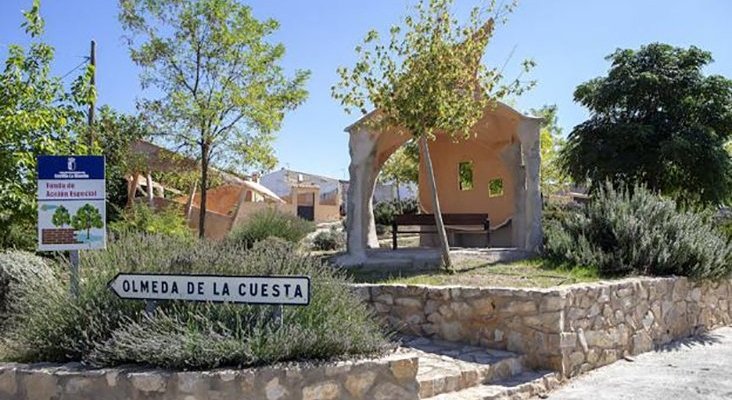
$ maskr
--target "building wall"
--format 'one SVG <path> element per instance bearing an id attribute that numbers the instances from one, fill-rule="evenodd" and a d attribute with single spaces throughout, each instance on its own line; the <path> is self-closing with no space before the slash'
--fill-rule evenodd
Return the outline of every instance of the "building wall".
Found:
<path id="1" fill-rule="evenodd" d="M 206 215 L 205 228 L 205 237 L 211 239 L 223 239 L 229 232 L 233 219 L 233 217 L 210 211 L 208 211 Z M 190 218 L 187 225 L 197 232 L 199 229 L 199 221 L 200 209 L 194 205 L 191 209 Z"/>
<path id="2" fill-rule="evenodd" d="M 516 123 L 513 118 L 496 112 L 497 114 L 489 113 L 474 127 L 474 134 L 468 138 L 455 141 L 446 135 L 438 135 L 434 141 L 430 141 L 429 146 L 442 213 L 487 213 L 494 227 L 512 217 L 515 211 L 515 182 L 510 169 L 519 166 L 507 165 L 501 155 L 508 145 L 515 142 Z M 423 209 L 427 212 L 432 212 L 432 203 L 424 157 L 421 158 L 419 178 L 419 199 Z M 469 190 L 460 190 L 459 183 L 458 167 L 461 162 L 472 162 L 473 176 L 473 188 Z M 490 180 L 497 178 L 503 180 L 503 195 L 496 197 L 489 197 L 488 190 Z"/>

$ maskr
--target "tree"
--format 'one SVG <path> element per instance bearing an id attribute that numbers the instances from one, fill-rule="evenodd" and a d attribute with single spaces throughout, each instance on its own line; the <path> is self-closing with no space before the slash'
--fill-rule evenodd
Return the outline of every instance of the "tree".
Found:
<path id="1" fill-rule="evenodd" d="M 3 69 L 0 73 L 0 224 L 5 228 L 0 231 L 0 247 L 33 247 L 35 241 L 34 227 L 36 219 L 36 159 L 38 155 L 69 154 L 86 151 L 86 147 L 79 143 L 74 130 L 84 118 L 83 110 L 94 98 L 96 93 L 88 81 L 94 68 L 88 65 L 67 91 L 60 78 L 51 75 L 51 67 L 54 57 L 53 47 L 39 40 L 44 31 L 44 22 L 40 12 L 40 1 L 34 0 L 32 8 L 23 13 L 25 21 L 22 26 L 32 41 L 26 50 L 18 45 L 9 45 Z"/>
<path id="2" fill-rule="evenodd" d="M 59 205 L 56 209 L 52 217 L 52 221 L 53 225 L 58 227 L 62 227 L 71 223 L 71 217 L 67 209 L 63 205 Z"/>
<path id="3" fill-rule="evenodd" d="M 556 105 L 546 105 L 538 109 L 534 109 L 530 110 L 531 113 L 542 118 L 543 120 L 540 133 L 541 159 L 541 189 L 543 194 L 552 194 L 569 188 L 570 180 L 559 164 L 558 156 L 566 142 L 562 137 L 562 129 L 558 124 L 557 112 L 558 110 Z"/>
<path id="4" fill-rule="evenodd" d="M 288 78 L 279 64 L 284 54 L 284 45 L 272 45 L 267 39 L 279 27 L 275 20 L 259 21 L 253 17 L 251 9 L 233 0 L 200 0 L 190 1 L 166 0 L 120 0 L 120 19 L 128 34 L 132 60 L 143 69 L 142 78 L 143 88 L 154 87 L 162 97 L 152 100 L 145 100 L 140 103 L 140 108 L 161 133 L 182 149 L 197 155 L 201 168 L 201 210 L 206 210 L 207 192 L 209 185 L 209 166 L 219 158 L 228 156 L 252 142 L 272 134 L 279 129 L 286 111 L 293 109 L 305 100 L 308 92 L 303 88 L 310 72 L 298 70 L 292 78 Z M 264 153 L 248 159 L 266 159 L 272 150 L 271 146 L 258 146 Z M 204 236 L 206 212 L 200 212 L 199 235 Z"/>
<path id="5" fill-rule="evenodd" d="M 99 148 L 95 149 L 105 156 L 105 168 L 107 203 L 107 214 L 108 220 L 113 221 L 121 217 L 121 210 L 127 205 L 127 175 L 140 168 L 142 160 L 135 158 L 131 152 L 131 146 L 135 141 L 150 137 L 152 133 L 150 128 L 141 117 L 122 114 L 106 105 L 99 108 L 99 117 L 95 124 L 95 143 Z"/>
<path id="6" fill-rule="evenodd" d="M 398 211 L 401 213 L 400 185 L 406 183 L 417 183 L 419 174 L 419 149 L 415 141 L 411 140 L 409 142 L 395 151 L 383 165 L 379 178 L 383 183 L 394 183 L 396 187 L 397 199 L 400 208 Z"/>
<path id="7" fill-rule="evenodd" d="M 684 202 L 717 204 L 727 200 L 732 192 L 732 163 L 723 146 L 732 133 L 732 81 L 719 75 L 704 76 L 702 69 L 712 61 L 711 54 L 696 47 L 678 48 L 654 42 L 637 50 L 619 49 L 607 57 L 612 64 L 607 76 L 593 79 L 578 86 L 574 94 L 575 100 L 590 109 L 590 118 L 574 128 L 561 155 L 561 165 L 578 183 L 589 179 L 594 187 L 606 180 L 628 184 L 643 183 L 651 189 L 675 197 Z"/>
<path id="8" fill-rule="evenodd" d="M 86 230 L 86 238 L 90 239 L 90 232 L 91 228 L 96 228 L 100 229 L 104 227 L 101 215 L 98 209 L 90 204 L 88 203 L 78 209 L 71 221 L 72 227 L 76 230 Z"/>
<path id="9" fill-rule="evenodd" d="M 487 68 L 481 61 L 486 46 L 491 38 L 495 17 L 485 23 L 481 12 L 477 7 L 472 11 L 468 22 L 461 24 L 451 11 L 453 0 L 421 0 L 410 15 L 403 18 L 402 26 L 392 26 L 388 44 L 381 44 L 377 31 L 370 31 L 356 51 L 360 58 L 353 68 L 339 68 L 340 82 L 332 88 L 333 95 L 349 113 L 355 109 L 366 115 L 368 106 L 375 107 L 379 113 L 372 123 L 382 126 L 390 126 L 409 133 L 419 142 L 425 161 L 443 263 L 447 270 L 451 269 L 449 249 L 440 208 L 428 144 L 437 135 L 449 135 L 455 140 L 468 137 L 473 126 L 482 116 L 485 110 L 499 99 L 510 94 L 519 93 L 527 86 L 517 79 L 504 85 L 501 72 L 498 68 Z M 515 4 L 496 8 L 493 1 L 485 14 L 494 13 L 501 21 Z M 525 69 L 531 68 L 532 63 L 527 61 L 524 65 Z"/>

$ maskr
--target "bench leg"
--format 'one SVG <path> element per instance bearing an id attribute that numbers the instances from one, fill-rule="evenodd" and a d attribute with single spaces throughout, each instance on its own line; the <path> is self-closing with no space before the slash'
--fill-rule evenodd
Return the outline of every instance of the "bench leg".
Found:
<path id="1" fill-rule="evenodd" d="M 398 246 L 397 237 L 397 226 L 398 225 L 394 224 L 392 226 L 392 242 L 393 250 L 396 250 Z"/>

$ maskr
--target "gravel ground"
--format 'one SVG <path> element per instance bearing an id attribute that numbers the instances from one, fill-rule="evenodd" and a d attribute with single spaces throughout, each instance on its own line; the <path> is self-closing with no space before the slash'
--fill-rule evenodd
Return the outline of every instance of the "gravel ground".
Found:
<path id="1" fill-rule="evenodd" d="M 725 327 L 701 336 L 672 343 L 657 351 L 642 354 L 634 358 L 633 362 L 621 360 L 609 366 L 598 369 L 572 380 L 562 388 L 550 394 L 549 399 L 558 400 L 604 400 L 608 399 L 671 400 L 699 400 L 732 399 L 732 327 Z"/>

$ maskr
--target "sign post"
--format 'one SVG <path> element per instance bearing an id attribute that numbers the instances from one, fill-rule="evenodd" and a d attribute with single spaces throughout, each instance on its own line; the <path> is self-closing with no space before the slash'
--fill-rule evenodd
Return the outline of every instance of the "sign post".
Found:
<path id="1" fill-rule="evenodd" d="M 104 156 L 38 156 L 38 251 L 70 251 L 71 271 L 71 293 L 77 295 L 79 281 L 78 272 L 79 250 L 104 249 L 106 245 L 105 165 Z"/>
<path id="2" fill-rule="evenodd" d="M 306 306 L 310 304 L 311 285 L 309 276 L 238 276 L 173 274 L 119 273 L 108 284 L 109 289 L 122 299 L 153 301 L 175 300 L 180 301 L 273 305 L 293 305 Z"/>

